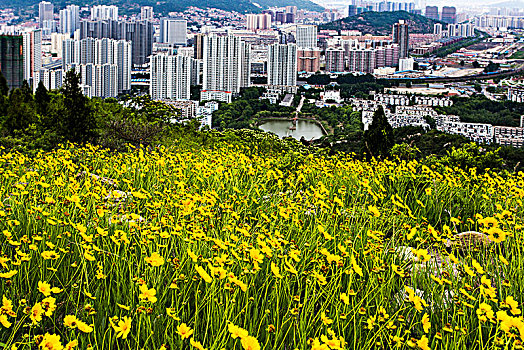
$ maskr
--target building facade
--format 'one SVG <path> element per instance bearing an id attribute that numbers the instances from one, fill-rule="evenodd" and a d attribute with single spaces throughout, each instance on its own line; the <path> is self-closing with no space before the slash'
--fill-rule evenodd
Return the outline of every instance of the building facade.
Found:
<path id="1" fill-rule="evenodd" d="M 399 45 L 399 58 L 407 58 L 409 50 L 409 33 L 408 24 L 403 20 L 399 20 L 399 22 L 393 25 L 392 35 L 394 43 Z"/>
<path id="2" fill-rule="evenodd" d="M 297 48 L 295 44 L 274 44 L 269 46 L 268 57 L 268 85 L 284 85 L 295 86 L 297 79 Z"/>
<path id="3" fill-rule="evenodd" d="M 79 6 L 75 5 L 69 5 L 64 9 L 60 10 L 59 14 L 60 28 L 60 33 L 73 35 L 76 30 L 80 28 Z"/>
<path id="4" fill-rule="evenodd" d="M 100 39 L 105 38 L 117 40 L 132 41 L 132 65 L 143 65 L 148 62 L 148 58 L 152 53 L 154 34 L 154 28 L 151 21 L 125 21 L 103 20 L 84 20 L 80 22 L 80 39 L 91 38 L 96 38 Z"/>
<path id="5" fill-rule="evenodd" d="M 187 21 L 183 19 L 169 18 L 162 18 L 160 25 L 160 42 L 172 45 L 179 46 L 183 46 L 187 45 Z"/>
<path id="6" fill-rule="evenodd" d="M 24 80 L 24 71 L 23 48 L 23 39 L 22 35 L 0 35 L 0 71 L 6 79 L 9 88 L 13 89 L 21 87 Z"/>
<path id="7" fill-rule="evenodd" d="M 152 99 L 157 100 L 190 100 L 190 88 L 192 65 L 193 58 L 187 56 L 177 55 L 158 54 L 151 57 L 151 73 L 150 94 Z"/>
<path id="8" fill-rule="evenodd" d="M 243 42 L 240 37 L 232 35 L 222 36 L 215 34 L 211 34 L 204 37 L 203 62 L 203 90 L 212 91 L 225 91 L 237 94 L 240 92 L 240 88 L 250 86 L 250 55 L 251 45 Z"/>
<path id="9" fill-rule="evenodd" d="M 34 80 L 37 72 L 39 72 L 42 66 L 42 32 L 41 29 L 23 33 L 23 50 L 24 72 L 24 80 L 27 80 L 30 86 L 35 85 Z"/>
<path id="10" fill-rule="evenodd" d="M 345 53 L 344 49 L 340 47 L 336 48 L 331 47 L 326 50 L 325 59 L 326 57 L 326 72 L 344 72 L 345 68 Z"/>
<path id="11" fill-rule="evenodd" d="M 296 25 L 296 36 L 295 38 L 297 47 L 302 48 L 313 48 L 317 47 L 317 26 L 313 25 Z"/>

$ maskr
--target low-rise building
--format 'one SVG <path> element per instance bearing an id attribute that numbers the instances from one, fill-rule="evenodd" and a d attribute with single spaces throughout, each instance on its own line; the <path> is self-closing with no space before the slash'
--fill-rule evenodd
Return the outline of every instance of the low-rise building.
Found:
<path id="1" fill-rule="evenodd" d="M 214 100 L 223 102 L 227 103 L 231 103 L 232 101 L 232 92 L 228 91 L 210 90 L 202 90 L 201 93 L 201 101 L 207 101 Z"/>

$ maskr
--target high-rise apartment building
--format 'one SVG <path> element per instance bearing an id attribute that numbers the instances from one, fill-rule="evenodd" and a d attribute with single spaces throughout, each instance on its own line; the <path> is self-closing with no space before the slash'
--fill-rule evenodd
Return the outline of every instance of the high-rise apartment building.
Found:
<path id="1" fill-rule="evenodd" d="M 407 58 L 409 51 L 409 35 L 408 24 L 403 20 L 399 20 L 399 22 L 393 25 L 393 32 L 392 34 L 393 42 L 399 45 L 400 54 L 400 58 Z"/>
<path id="2" fill-rule="evenodd" d="M 52 69 L 54 70 L 46 69 L 40 69 L 40 71 L 36 73 L 35 78 L 35 83 L 33 86 L 33 90 L 36 91 L 39 82 L 43 83 L 47 90 L 56 90 L 61 88 L 64 82 L 65 76 L 65 71 L 62 69 Z"/>
<path id="3" fill-rule="evenodd" d="M 140 19 L 144 21 L 144 20 L 151 21 L 153 20 L 154 14 L 153 7 L 149 6 L 144 6 L 142 7 L 141 8 L 141 12 Z"/>
<path id="4" fill-rule="evenodd" d="M 372 49 L 351 49 L 349 52 L 349 71 L 351 72 L 372 73 L 377 66 L 376 59 L 376 50 Z"/>
<path id="5" fill-rule="evenodd" d="M 60 33 L 67 33 L 73 35 L 76 30 L 79 29 L 80 22 L 79 11 L 79 6 L 75 5 L 69 5 L 64 9 L 60 10 L 59 16 L 60 26 Z"/>
<path id="6" fill-rule="evenodd" d="M 203 59 L 203 46 L 205 34 L 200 33 L 195 35 L 193 40 L 194 56 L 192 56 L 196 59 Z"/>
<path id="7" fill-rule="evenodd" d="M 242 41 L 241 38 L 233 35 L 221 36 L 215 34 L 211 34 L 204 37 L 204 50 L 203 54 L 204 58 L 203 75 L 203 90 L 214 91 L 226 91 L 235 94 L 240 93 L 240 88 L 250 86 L 250 57 L 251 45 Z"/>
<path id="8" fill-rule="evenodd" d="M 345 69 L 345 50 L 341 47 L 333 48 L 335 47 L 329 47 L 326 51 L 325 57 L 326 59 L 326 72 L 343 72 Z"/>
<path id="9" fill-rule="evenodd" d="M 118 20 L 119 13 L 118 11 L 118 7 L 113 5 L 96 5 L 91 8 L 91 20 L 114 20 L 114 21 Z"/>
<path id="10" fill-rule="evenodd" d="M 442 21 L 446 23 L 453 24 L 457 23 L 456 22 L 456 8 L 454 7 L 444 6 L 442 9 Z"/>
<path id="11" fill-rule="evenodd" d="M 177 55 L 170 55 L 162 53 L 152 56 L 151 61 L 151 72 L 150 95 L 153 100 L 190 100 L 190 88 L 193 58 L 187 56 Z"/>
<path id="12" fill-rule="evenodd" d="M 425 12 L 425 16 L 432 19 L 437 20 L 439 20 L 439 10 L 437 6 L 426 6 Z"/>
<path id="13" fill-rule="evenodd" d="M 294 44 L 273 44 L 269 46 L 268 55 L 268 85 L 272 85 L 295 86 L 297 79 L 297 46 Z"/>
<path id="14" fill-rule="evenodd" d="M 142 65 L 147 63 L 148 58 L 152 53 L 154 30 L 153 25 L 151 21 L 124 21 L 102 20 L 90 21 L 92 20 L 84 20 L 80 22 L 80 39 L 90 38 L 107 38 L 117 40 L 132 41 L 132 61 L 133 65 Z"/>
<path id="15" fill-rule="evenodd" d="M 299 46 L 297 56 L 297 72 L 304 72 L 315 73 L 320 71 L 320 60 L 321 52 L 320 48 L 300 48 Z"/>
<path id="16" fill-rule="evenodd" d="M 317 47 L 317 26 L 313 25 L 296 25 L 296 36 L 295 38 L 297 47 L 302 48 L 312 48 Z"/>
<path id="17" fill-rule="evenodd" d="M 23 52 L 24 80 L 27 80 L 30 86 L 34 84 L 34 80 L 37 72 L 39 72 L 42 66 L 42 31 L 40 29 L 32 31 L 23 33 Z"/>
<path id="18" fill-rule="evenodd" d="M 267 13 L 262 13 L 264 14 L 247 14 L 246 19 L 246 26 L 248 30 L 253 30 L 251 31 L 260 30 L 265 30 L 270 29 L 272 24 L 271 21 L 271 15 Z"/>
<path id="19" fill-rule="evenodd" d="M 433 34 L 438 35 L 442 35 L 442 25 L 441 23 L 438 23 L 434 24 L 434 30 Z"/>
<path id="20" fill-rule="evenodd" d="M 23 48 L 23 39 L 22 35 L 0 35 L 0 71 L 6 79 L 9 88 L 13 89 L 21 87 L 24 80 L 24 71 Z"/>
<path id="21" fill-rule="evenodd" d="M 160 42 L 179 46 L 187 44 L 187 22 L 185 19 L 169 18 L 162 18 L 160 24 Z"/>
<path id="22" fill-rule="evenodd" d="M 132 46 L 131 42 L 122 40 L 86 38 L 81 40 L 66 39 L 63 43 L 63 52 L 62 65 L 65 70 L 73 68 L 77 70 L 81 75 L 83 85 L 87 85 L 91 87 L 92 96 L 107 97 L 114 97 L 123 92 L 130 90 L 131 86 L 131 58 Z M 104 79 L 104 81 L 98 81 L 98 79 Z"/>
<path id="23" fill-rule="evenodd" d="M 47 1 L 43 1 L 39 3 L 39 28 L 43 28 L 44 26 L 44 22 L 47 21 L 53 21 L 54 19 L 54 8 L 53 4 Z"/>

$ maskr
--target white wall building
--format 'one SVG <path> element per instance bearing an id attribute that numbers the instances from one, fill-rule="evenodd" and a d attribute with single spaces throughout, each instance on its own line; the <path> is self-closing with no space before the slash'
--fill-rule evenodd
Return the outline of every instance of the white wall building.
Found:
<path id="1" fill-rule="evenodd" d="M 114 21 L 118 20 L 118 7 L 113 5 L 96 5 L 91 8 L 91 20 L 114 20 Z"/>
<path id="2" fill-rule="evenodd" d="M 59 16 L 60 20 L 60 33 L 67 33 L 73 35 L 76 30 L 80 28 L 79 6 L 75 5 L 69 5 L 64 9 L 60 10 Z"/>
<path id="3" fill-rule="evenodd" d="M 236 94 L 240 92 L 240 88 L 250 86 L 250 55 L 251 45 L 243 42 L 240 37 L 232 35 L 222 36 L 211 34 L 204 37 L 204 50 L 203 54 L 204 58 L 203 69 L 203 90 L 214 91 L 226 91 Z"/>
<path id="4" fill-rule="evenodd" d="M 296 34 L 295 39 L 297 47 L 302 48 L 312 48 L 317 47 L 317 26 L 313 25 L 296 25 Z"/>
<path id="5" fill-rule="evenodd" d="M 23 60 L 24 80 L 28 81 L 30 85 L 35 85 L 34 83 L 36 75 L 40 70 L 42 66 L 42 31 L 40 29 L 32 31 L 23 33 Z"/>
<path id="6" fill-rule="evenodd" d="M 152 99 L 157 100 L 190 100 L 190 89 L 192 58 L 187 56 L 178 55 L 159 54 L 151 57 L 151 73 L 150 94 Z"/>
<path id="7" fill-rule="evenodd" d="M 270 14 L 247 14 L 246 17 L 246 27 L 247 29 L 252 31 L 261 30 L 267 30 L 271 28 L 272 23 Z"/>
<path id="8" fill-rule="evenodd" d="M 268 85 L 284 85 L 295 86 L 297 81 L 297 46 L 294 44 L 274 44 L 269 46 L 268 55 Z"/>
<path id="9" fill-rule="evenodd" d="M 91 87 L 90 93 L 94 96 L 101 97 L 115 97 L 120 93 L 130 90 L 131 86 L 131 74 L 132 52 L 131 42 L 122 40 L 85 38 L 80 40 L 67 39 L 63 41 L 63 49 L 62 66 L 66 70 L 73 68 L 81 74 L 82 84 Z"/>
<path id="10" fill-rule="evenodd" d="M 160 42 L 172 45 L 181 45 L 185 46 L 187 43 L 187 21 L 183 19 L 166 18 L 162 18 L 160 25 Z"/>

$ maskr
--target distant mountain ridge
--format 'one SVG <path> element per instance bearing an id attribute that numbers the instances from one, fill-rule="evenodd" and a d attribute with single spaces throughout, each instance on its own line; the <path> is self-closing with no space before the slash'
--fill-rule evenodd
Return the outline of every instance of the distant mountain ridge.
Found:
<path id="1" fill-rule="evenodd" d="M 356 30 L 360 31 L 364 34 L 381 35 L 390 35 L 392 31 L 392 26 L 400 20 L 404 20 L 409 26 L 410 33 L 420 34 L 425 33 L 433 33 L 433 28 L 435 23 L 442 23 L 420 15 L 409 13 L 405 11 L 396 11 L 394 12 L 367 12 L 354 16 L 344 18 L 336 21 L 321 25 L 319 29 L 342 30 Z"/>
<path id="2" fill-rule="evenodd" d="M 229 0 L 136 0 L 113 0 L 109 1 L 91 0 L 75 0 L 71 1 L 57 0 L 47 0 L 55 4 L 55 12 L 69 4 L 75 4 L 81 6 L 87 6 L 103 4 L 110 5 L 115 5 L 122 9 L 124 13 L 134 11 L 141 6 L 153 6 L 155 12 L 165 14 L 176 11 L 177 12 L 185 10 L 189 7 L 210 8 L 216 8 L 228 11 L 236 11 L 242 13 L 259 12 L 270 7 L 296 6 L 300 9 L 304 9 L 312 11 L 324 11 L 323 7 L 309 0 L 237 0 L 233 1 Z M 0 8 L 14 8 L 26 10 L 31 10 L 37 13 L 39 0 L 0 0 Z"/>

